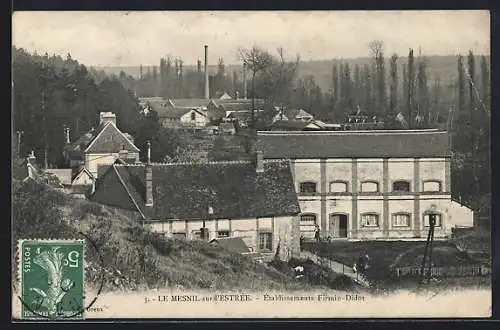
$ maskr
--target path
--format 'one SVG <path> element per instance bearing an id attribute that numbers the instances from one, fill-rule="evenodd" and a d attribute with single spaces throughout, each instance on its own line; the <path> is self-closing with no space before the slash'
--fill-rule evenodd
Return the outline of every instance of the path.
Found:
<path id="1" fill-rule="evenodd" d="M 336 273 L 343 274 L 347 276 L 357 283 L 361 285 L 366 287 L 370 287 L 369 281 L 362 275 L 353 271 L 352 267 L 345 265 L 327 258 L 323 258 L 319 257 L 312 253 L 308 251 L 301 251 L 301 258 L 309 259 L 316 263 L 321 265 L 326 266 Z"/>

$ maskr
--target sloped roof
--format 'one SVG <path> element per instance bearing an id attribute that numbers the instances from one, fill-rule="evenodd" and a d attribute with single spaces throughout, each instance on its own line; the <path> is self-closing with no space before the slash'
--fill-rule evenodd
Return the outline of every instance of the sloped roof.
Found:
<path id="1" fill-rule="evenodd" d="M 89 153 L 101 153 L 118 152 L 121 150 L 126 150 L 130 152 L 139 152 L 139 150 L 130 140 L 115 126 L 113 122 L 108 122 L 96 135 L 92 141 L 88 144 L 84 152 Z"/>
<path id="2" fill-rule="evenodd" d="M 279 158 L 350 158 L 415 157 L 442 157 L 451 155 L 451 151 L 448 132 L 433 130 L 376 130 L 372 131 L 344 131 L 290 132 L 257 132 L 257 147 L 263 151 L 264 157 L 268 159 Z"/>
<path id="3" fill-rule="evenodd" d="M 245 243 L 242 238 L 238 237 L 230 237 L 226 238 L 215 238 L 211 240 L 210 239 L 210 243 L 219 245 L 232 252 L 239 253 L 246 253 L 251 252 L 249 248 Z"/>
<path id="4" fill-rule="evenodd" d="M 308 122 L 301 121 L 297 120 L 278 120 L 269 126 L 272 128 L 283 128 L 290 129 L 303 130 L 308 124 Z"/>
<path id="5" fill-rule="evenodd" d="M 71 158 L 78 158 L 83 159 L 83 155 L 85 152 L 90 153 L 98 153 L 119 152 L 123 148 L 130 152 L 138 152 L 139 150 L 130 139 L 130 135 L 122 132 L 111 122 L 109 122 L 103 126 L 102 124 L 86 133 L 82 135 L 75 141 L 64 148 Z"/>
<path id="6" fill-rule="evenodd" d="M 206 116 L 203 112 L 196 109 L 188 108 L 172 108 L 174 109 L 169 109 L 165 111 L 162 111 L 162 113 L 158 113 L 159 118 L 180 118 L 186 114 L 192 111 L 194 111 L 202 116 L 206 117 Z"/>
<path id="7" fill-rule="evenodd" d="M 165 164 L 153 164 L 152 169 L 154 206 L 153 207 L 153 216 L 155 220 L 174 219 L 200 219 L 208 217 L 208 206 L 212 207 L 214 211 L 212 216 L 218 218 L 249 218 L 269 216 L 280 216 L 298 214 L 300 210 L 288 161 L 264 161 L 264 172 L 258 174 L 252 162 L 235 161 L 229 162 L 213 162 L 202 164 L 187 163 Z M 126 189 L 128 195 L 113 201 L 114 206 L 130 210 L 133 202 L 140 212 L 145 214 L 145 199 L 146 187 L 145 183 L 146 169 L 145 165 L 113 165 L 114 171 L 107 171 L 104 176 L 113 175 L 117 176 L 122 187 Z M 100 177 L 96 185 L 96 193 L 93 197 L 96 202 L 100 202 L 98 196 L 117 195 L 118 187 L 108 184 L 109 180 Z"/>

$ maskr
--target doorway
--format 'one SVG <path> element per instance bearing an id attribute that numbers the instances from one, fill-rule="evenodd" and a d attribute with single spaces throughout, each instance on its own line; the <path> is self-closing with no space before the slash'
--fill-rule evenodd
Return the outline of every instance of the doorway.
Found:
<path id="1" fill-rule="evenodd" d="M 348 236 L 348 216 L 345 214 L 330 214 L 330 218 L 329 229 L 330 233 L 329 235 L 333 238 L 347 238 Z"/>

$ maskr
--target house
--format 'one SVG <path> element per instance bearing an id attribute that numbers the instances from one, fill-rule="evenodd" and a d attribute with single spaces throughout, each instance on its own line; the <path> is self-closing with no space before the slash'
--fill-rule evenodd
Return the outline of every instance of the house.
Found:
<path id="1" fill-rule="evenodd" d="M 244 128 L 249 126 L 251 125 L 252 117 L 252 111 L 250 110 L 242 110 L 238 111 L 232 111 L 228 113 L 226 117 L 227 121 L 234 122 L 238 125 L 238 127 Z M 257 121 L 259 117 L 263 114 L 264 110 L 260 109 L 261 110 L 255 110 L 254 115 L 256 121 Z"/>
<path id="2" fill-rule="evenodd" d="M 12 175 L 24 181 L 31 180 L 35 180 L 41 175 L 41 171 L 36 164 L 36 158 L 33 150 L 24 161 L 23 159 L 19 165 L 14 167 L 15 173 Z"/>
<path id="3" fill-rule="evenodd" d="M 84 194 L 89 191 L 92 191 L 94 185 L 96 180 L 94 176 L 86 167 L 82 167 L 82 168 L 73 178 L 71 183 L 72 193 L 75 194 L 80 195 Z"/>
<path id="4" fill-rule="evenodd" d="M 169 237 L 177 237 L 191 239 L 201 238 L 201 228 L 207 228 L 209 239 L 225 237 L 240 237 L 251 251 L 269 257 L 274 255 L 278 242 L 280 242 L 280 258 L 287 259 L 297 255 L 299 248 L 298 215 L 300 211 L 289 162 L 285 160 L 264 161 L 258 152 L 254 161 L 236 161 L 200 163 L 188 163 L 119 165 L 115 164 L 108 168 L 96 184 L 94 194 L 89 198 L 95 202 L 127 211 L 145 227 L 155 232 L 162 233 Z"/>
<path id="5" fill-rule="evenodd" d="M 187 108 L 173 108 L 158 114 L 159 118 L 161 122 L 164 127 L 170 127 L 174 126 L 178 127 L 180 125 L 188 127 L 205 127 L 209 122 L 207 116 L 204 112 L 197 109 Z"/>
<path id="6" fill-rule="evenodd" d="M 139 162 L 139 150 L 134 144 L 131 136 L 120 131 L 116 125 L 116 114 L 109 112 L 100 112 L 100 119 L 98 127 L 83 135 L 76 141 L 70 144 L 65 147 L 65 154 L 70 162 L 70 167 L 75 169 L 78 174 L 84 166 L 96 180 L 97 178 L 97 170 L 99 165 L 112 164 L 120 157 L 125 157 Z"/>
<path id="7" fill-rule="evenodd" d="M 53 177 L 57 183 L 53 183 L 59 185 L 63 188 L 70 188 L 72 184 L 72 171 L 69 167 L 68 169 L 46 169 L 45 172 Z"/>
<path id="8" fill-rule="evenodd" d="M 386 240 L 397 239 L 426 240 L 430 214 L 437 216 L 436 239 L 450 236 L 454 227 L 473 227 L 473 211 L 451 198 L 451 149 L 448 131 L 424 130 L 325 131 L 309 132 L 257 132 L 257 149 L 263 152 L 264 159 L 290 159 L 294 182 L 302 212 L 300 216 L 300 232 L 306 238 L 313 238 L 315 225 L 319 225 L 321 237 L 342 238 L 351 240 L 378 239 Z"/>
<path id="9" fill-rule="evenodd" d="M 277 110 L 277 114 L 273 117 L 273 122 L 277 121 L 290 120 L 304 121 L 306 122 L 310 121 L 314 119 L 314 116 L 313 116 L 304 110 L 302 109 L 282 109 L 278 108 Z"/>

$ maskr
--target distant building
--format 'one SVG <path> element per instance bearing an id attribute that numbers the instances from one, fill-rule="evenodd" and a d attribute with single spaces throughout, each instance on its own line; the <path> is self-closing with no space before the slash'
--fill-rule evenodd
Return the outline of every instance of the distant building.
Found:
<path id="1" fill-rule="evenodd" d="M 293 121 L 303 121 L 307 122 L 313 120 L 314 116 L 302 109 L 282 109 L 278 108 L 277 110 L 277 114 L 273 117 L 273 122 L 278 121 L 290 120 Z"/>
<path id="2" fill-rule="evenodd" d="M 161 123 L 164 127 L 179 126 L 179 125 L 191 127 L 205 127 L 209 122 L 206 114 L 202 111 L 197 109 L 183 108 L 173 108 L 163 112 L 159 115 Z"/>
<path id="3" fill-rule="evenodd" d="M 91 199 L 95 202 L 126 210 L 147 228 L 155 232 L 164 234 L 169 237 L 199 239 L 204 220 L 208 233 L 208 240 L 230 237 L 240 238 L 250 250 L 268 258 L 273 258 L 279 242 L 280 246 L 279 257 L 284 260 L 296 257 L 300 250 L 297 214 L 300 210 L 288 161 L 264 161 L 258 153 L 255 162 L 233 161 L 225 162 L 161 164 L 127 165 L 111 165 L 98 181 Z"/>
<path id="4" fill-rule="evenodd" d="M 444 238 L 450 236 L 453 228 L 473 226 L 473 210 L 452 199 L 451 194 L 451 148 L 448 132 L 438 130 L 370 130 L 358 131 L 278 132 L 258 132 L 257 150 L 262 151 L 265 159 L 289 158 L 301 210 L 300 221 L 301 235 L 313 238 L 315 225 L 319 225 L 322 237 L 341 238 L 356 240 L 426 239 L 430 214 L 437 217 L 436 238 Z"/>
<path id="5" fill-rule="evenodd" d="M 319 130 L 323 128 L 317 124 L 313 121 L 308 122 L 300 120 L 278 120 L 271 124 L 268 128 L 272 131 L 300 131 L 315 130 Z"/>

